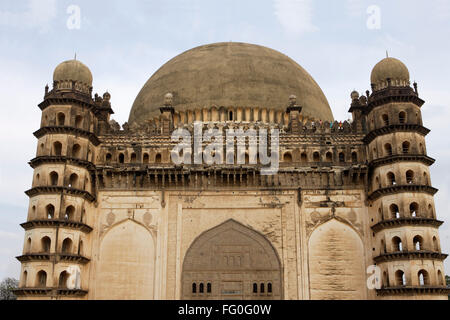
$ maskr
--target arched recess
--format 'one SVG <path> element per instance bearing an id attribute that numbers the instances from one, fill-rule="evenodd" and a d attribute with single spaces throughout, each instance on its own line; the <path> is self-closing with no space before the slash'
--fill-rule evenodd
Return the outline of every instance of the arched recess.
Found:
<path id="1" fill-rule="evenodd" d="M 97 271 L 96 288 L 95 293 L 96 299 L 103 300 L 150 300 L 154 298 L 155 251 L 155 242 L 150 232 L 143 226 L 131 220 L 127 220 L 116 225 L 106 233 L 101 241 Z"/>
<path id="2" fill-rule="evenodd" d="M 362 242 L 357 232 L 349 226 L 334 219 L 333 219 L 316 228 L 309 239 L 309 249 L 308 253 L 310 285 L 310 298 L 313 300 L 343 300 L 366 299 L 366 278 L 364 260 L 364 250 Z"/>
<path id="3" fill-rule="evenodd" d="M 270 242 L 261 234 L 233 220 L 229 220 L 224 223 L 200 235 L 192 244 L 188 250 L 184 259 L 182 275 L 182 290 L 181 295 L 182 299 L 282 299 L 282 287 L 281 264 L 277 253 Z M 273 291 L 269 294 L 253 295 L 253 283 L 271 282 Z M 211 283 L 211 293 L 193 293 L 193 283 L 204 283 Z"/>

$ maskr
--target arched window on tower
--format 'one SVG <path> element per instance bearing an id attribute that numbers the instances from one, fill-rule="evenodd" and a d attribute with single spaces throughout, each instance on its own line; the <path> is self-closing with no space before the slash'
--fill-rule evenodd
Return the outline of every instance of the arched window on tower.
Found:
<path id="1" fill-rule="evenodd" d="M 36 218 L 36 206 L 34 206 L 33 205 L 31 214 L 32 218 Z"/>
<path id="2" fill-rule="evenodd" d="M 78 175 L 74 173 L 70 176 L 69 181 L 69 183 L 68 187 L 71 188 L 77 188 L 78 186 Z"/>
<path id="3" fill-rule="evenodd" d="M 388 184 L 391 185 L 396 185 L 396 181 L 395 174 L 391 172 L 390 171 L 387 175 Z"/>
<path id="4" fill-rule="evenodd" d="M 26 288 L 27 286 L 27 282 L 28 272 L 26 271 L 23 272 L 21 287 Z"/>
<path id="5" fill-rule="evenodd" d="M 402 143 L 402 148 L 403 154 L 408 154 L 410 151 L 410 143 L 407 141 L 406 141 Z"/>
<path id="6" fill-rule="evenodd" d="M 418 211 L 419 207 L 417 203 L 415 202 L 414 202 L 410 204 L 410 211 L 411 217 L 417 217 L 418 215 Z"/>
<path id="7" fill-rule="evenodd" d="M 81 150 L 81 148 L 79 144 L 75 144 L 74 146 L 73 144 L 72 153 L 72 157 L 75 158 L 80 158 Z"/>
<path id="8" fill-rule="evenodd" d="M 43 253 L 50 253 L 51 243 L 51 241 L 49 237 L 46 236 L 41 239 L 41 249 Z"/>
<path id="9" fill-rule="evenodd" d="M 426 172 L 424 172 L 423 175 L 423 184 L 427 186 L 431 185 L 430 184 L 428 178 L 428 176 Z"/>
<path id="10" fill-rule="evenodd" d="M 430 283 L 430 281 L 429 276 L 427 271 L 422 269 L 418 272 L 419 284 L 421 286 L 429 285 Z"/>
<path id="11" fill-rule="evenodd" d="M 58 282 L 59 288 L 67 288 L 67 283 L 70 275 L 65 271 L 64 271 L 60 273 L 59 280 L 59 284 Z"/>
<path id="12" fill-rule="evenodd" d="M 156 153 L 155 159 L 155 163 L 161 163 L 162 161 L 162 157 L 160 153 L 158 153 L 157 155 Z"/>
<path id="13" fill-rule="evenodd" d="M 333 160 L 333 156 L 331 152 L 327 152 L 326 155 L 326 162 L 332 162 Z"/>
<path id="14" fill-rule="evenodd" d="M 73 221 L 74 219 L 75 210 L 74 206 L 71 206 L 71 205 L 67 207 L 65 213 L 64 219 L 69 221 Z"/>
<path id="15" fill-rule="evenodd" d="M 31 238 L 28 238 L 25 249 L 25 251 L 27 254 L 31 253 L 32 249 L 31 251 L 32 247 L 32 242 Z"/>
<path id="16" fill-rule="evenodd" d="M 260 285 L 260 293 L 265 293 L 265 285 L 266 284 L 262 283 Z"/>
<path id="17" fill-rule="evenodd" d="M 233 111 L 229 111 L 228 118 L 229 121 L 233 121 Z"/>
<path id="18" fill-rule="evenodd" d="M 440 252 L 439 247 L 439 246 L 436 236 L 433 236 L 433 240 L 432 238 L 433 244 L 433 250 L 436 252 Z"/>
<path id="19" fill-rule="evenodd" d="M 57 141 L 53 143 L 53 155 L 56 156 L 61 156 L 62 154 L 62 144 L 59 142 Z"/>
<path id="20" fill-rule="evenodd" d="M 390 210 L 392 219 L 396 219 L 400 218 L 400 216 L 399 207 L 395 204 L 391 204 L 390 206 Z"/>
<path id="21" fill-rule="evenodd" d="M 253 283 L 253 293 L 257 293 L 258 291 L 258 287 L 257 283 Z"/>
<path id="22" fill-rule="evenodd" d="M 402 242 L 400 238 L 396 236 L 397 237 L 393 237 L 392 241 L 393 251 L 395 252 L 399 252 L 403 251 L 403 247 Z"/>
<path id="23" fill-rule="evenodd" d="M 73 243 L 71 239 L 69 238 L 67 238 L 63 241 L 61 249 L 62 253 L 69 254 L 71 253 L 72 249 L 72 245 Z"/>
<path id="24" fill-rule="evenodd" d="M 64 113 L 59 112 L 57 116 L 58 126 L 64 126 L 65 124 L 65 117 Z"/>
<path id="25" fill-rule="evenodd" d="M 383 273 L 383 280 L 382 287 L 384 288 L 389 287 L 389 277 L 387 272 L 385 270 Z"/>
<path id="26" fill-rule="evenodd" d="M 423 238 L 420 236 L 418 235 L 413 238 L 413 242 L 415 250 L 418 251 L 423 250 Z"/>
<path id="27" fill-rule="evenodd" d="M 207 293 L 211 293 L 212 291 L 212 287 L 211 283 L 207 283 Z"/>
<path id="28" fill-rule="evenodd" d="M 204 284 L 202 283 L 200 283 L 199 288 L 199 293 L 204 293 Z"/>
<path id="29" fill-rule="evenodd" d="M 55 209 L 53 205 L 51 204 L 50 204 L 46 206 L 46 209 L 47 219 L 52 220 L 50 219 L 54 219 Z"/>
<path id="30" fill-rule="evenodd" d="M 429 218 L 435 218 L 435 213 L 432 205 L 430 203 L 428 206 L 428 214 Z"/>
<path id="31" fill-rule="evenodd" d="M 398 286 L 406 286 L 406 277 L 403 271 L 402 270 L 398 270 L 395 272 L 396 284 Z"/>
<path id="32" fill-rule="evenodd" d="M 149 162 L 149 155 L 148 153 L 144 153 L 143 158 L 143 163 L 144 163 L 148 164 Z"/>
<path id="33" fill-rule="evenodd" d="M 437 276 L 438 284 L 441 286 L 445 285 L 444 284 L 444 278 L 442 273 L 439 269 L 437 272 Z"/>
<path id="34" fill-rule="evenodd" d="M 408 170 L 406 173 L 406 180 L 407 184 L 413 184 L 414 182 L 414 172 L 412 170 Z"/>
<path id="35" fill-rule="evenodd" d="M 192 285 L 192 293 L 195 293 L 193 294 L 197 293 L 197 285 L 198 284 L 194 283 Z"/>
<path id="36" fill-rule="evenodd" d="M 135 163 L 137 162 L 137 158 L 136 153 L 132 153 L 130 158 L 130 162 L 134 164 Z"/>
<path id="37" fill-rule="evenodd" d="M 401 124 L 405 124 L 406 122 L 406 113 L 403 111 L 399 113 L 399 123 Z"/>
<path id="38" fill-rule="evenodd" d="M 339 152 L 339 161 L 340 163 L 344 163 L 345 161 L 345 155 L 342 151 L 340 154 Z"/>
<path id="39" fill-rule="evenodd" d="M 53 186 L 57 186 L 58 184 L 58 182 L 59 178 L 58 173 L 54 172 L 51 172 L 50 175 L 50 185 Z"/>
<path id="40" fill-rule="evenodd" d="M 272 292 L 272 283 L 269 282 L 267 286 L 267 291 L 270 295 Z"/>
<path id="41" fill-rule="evenodd" d="M 387 143 L 386 145 L 385 143 L 384 149 L 385 147 L 385 152 L 387 156 L 391 156 L 393 155 L 392 148 L 391 144 Z"/>
<path id="42" fill-rule="evenodd" d="M 82 128 L 82 124 L 83 118 L 81 115 L 77 115 L 75 118 L 75 126 L 76 128 L 80 128 L 80 129 Z"/>
<path id="43" fill-rule="evenodd" d="M 352 152 L 352 163 L 357 163 L 358 161 L 358 157 L 357 152 Z"/>
<path id="44" fill-rule="evenodd" d="M 45 288 L 47 283 L 47 273 L 44 271 L 42 270 L 38 272 L 36 278 L 36 287 L 41 288 Z"/>
<path id="45" fill-rule="evenodd" d="M 387 114 L 383 114 L 382 117 L 383 123 L 385 126 L 389 126 L 389 116 Z"/>
<path id="46" fill-rule="evenodd" d="M 84 253 L 84 245 L 82 240 L 79 241 L 78 250 L 78 255 L 82 256 Z"/>

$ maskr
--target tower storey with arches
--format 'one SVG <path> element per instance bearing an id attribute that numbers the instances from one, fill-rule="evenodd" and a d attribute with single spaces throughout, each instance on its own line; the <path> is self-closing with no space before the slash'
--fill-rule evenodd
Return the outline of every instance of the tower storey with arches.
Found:
<path id="1" fill-rule="evenodd" d="M 371 170 L 368 197 L 374 244 L 374 261 L 382 270 L 382 287 L 377 293 L 384 298 L 396 298 L 427 297 L 445 292 L 445 278 L 443 262 L 447 255 L 441 252 L 438 229 L 442 222 L 437 219 L 433 197 L 437 190 L 431 184 L 429 168 L 435 161 L 426 154 L 425 136 L 431 131 L 424 127 L 422 121 L 421 108 L 425 102 L 419 98 L 416 82 L 413 89 L 410 85 L 409 71 L 401 61 L 393 58 L 386 58 L 376 65 L 372 73 L 372 87 L 373 91 L 363 112 L 367 118 L 368 133 L 364 139 L 368 149 Z"/>
<path id="2" fill-rule="evenodd" d="M 44 100 L 39 106 L 42 111 L 41 127 L 34 134 L 38 140 L 37 156 L 29 162 L 34 171 L 32 185 L 26 193 L 30 199 L 27 221 L 22 224 L 25 232 L 23 253 L 16 258 L 22 263 L 20 287 L 16 292 L 20 299 L 244 299 L 287 299 L 448 299 L 443 262 L 447 255 L 441 252 L 438 228 L 443 222 L 438 219 L 433 199 L 437 190 L 431 184 L 429 168 L 435 161 L 426 152 L 425 137 L 430 130 L 423 126 L 420 109 L 425 102 L 419 98 L 417 85 L 410 86 L 408 69 L 398 60 L 388 57 L 375 66 L 372 73 L 372 91 L 361 96 L 355 90 L 351 95 L 351 121 L 335 121 L 325 95 L 309 73 L 290 58 L 277 51 L 257 45 L 230 42 L 212 44 L 188 50 L 165 64 L 148 80 L 135 100 L 127 123 L 120 125 L 112 119 L 111 94 L 93 95 L 93 78 L 89 69 L 76 59 L 64 62 L 55 69 L 52 91 L 46 86 Z M 265 145 L 260 137 L 227 137 L 226 132 L 270 132 L 277 146 L 269 154 L 279 159 L 277 172 L 268 175 L 260 154 L 254 161 L 248 149 L 252 138 Z M 225 144 L 210 155 L 224 160 L 213 163 L 195 163 L 193 159 L 205 156 L 211 132 L 221 132 L 224 142 L 234 139 L 233 152 Z M 185 129 L 194 138 L 179 155 L 185 162 L 175 165 L 171 152 L 178 143 L 171 138 L 175 129 Z M 375 289 L 366 284 L 374 264 L 380 272 Z M 194 134 L 197 127 L 203 131 L 201 139 Z"/>
<path id="3" fill-rule="evenodd" d="M 22 275 L 18 295 L 26 297 L 79 298 L 86 296 L 88 289 L 88 280 L 90 256 L 90 247 L 93 218 L 89 215 L 91 207 L 95 201 L 95 181 L 92 175 L 94 164 L 95 148 L 100 142 L 96 134 L 101 124 L 101 114 L 111 107 L 100 105 L 97 97 L 95 102 L 91 97 L 92 87 L 92 75 L 88 68 L 76 59 L 60 64 L 55 70 L 53 88 L 50 92 L 46 85 L 44 100 L 39 106 L 42 111 L 41 128 L 33 134 L 38 140 L 37 155 L 29 164 L 34 170 L 32 188 L 26 192 L 30 199 L 30 206 L 27 221 L 21 225 L 25 231 L 25 244 L 22 255 L 16 258 L 22 263 Z M 106 93 L 105 102 L 109 101 Z"/>

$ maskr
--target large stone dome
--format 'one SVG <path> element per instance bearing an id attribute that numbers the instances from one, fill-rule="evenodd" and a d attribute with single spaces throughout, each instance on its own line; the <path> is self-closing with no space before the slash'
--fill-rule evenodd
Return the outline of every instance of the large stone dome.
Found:
<path id="1" fill-rule="evenodd" d="M 327 100 L 321 89 L 311 76 L 297 63 L 285 55 L 274 50 L 261 46 L 243 43 L 228 42 L 202 46 L 189 50 L 174 58 L 161 67 L 146 83 L 136 98 L 129 116 L 129 123 L 145 121 L 160 114 L 159 108 L 163 105 L 164 95 L 168 92 L 173 93 L 175 110 L 181 111 L 214 106 L 221 107 L 257 107 L 281 110 L 285 110 L 289 103 L 289 96 L 293 94 L 297 96 L 297 103 L 303 107 L 302 114 L 313 118 L 332 121 L 333 116 Z"/>

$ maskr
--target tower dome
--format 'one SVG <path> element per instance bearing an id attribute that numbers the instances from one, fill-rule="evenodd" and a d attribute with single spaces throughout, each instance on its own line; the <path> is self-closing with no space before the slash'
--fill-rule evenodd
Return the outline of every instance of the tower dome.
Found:
<path id="1" fill-rule="evenodd" d="M 57 66 L 54 72 L 53 77 L 54 82 L 60 83 L 61 82 L 69 82 L 74 81 L 79 84 L 83 86 L 92 87 L 93 78 L 91 72 L 88 67 L 79 61 L 74 59 L 75 60 L 70 60 L 63 62 Z"/>
<path id="2" fill-rule="evenodd" d="M 333 121 L 333 115 L 327 100 L 321 89 L 311 76 L 296 62 L 280 52 L 262 46 L 244 43 L 227 42 L 201 46 L 185 52 L 166 63 L 148 80 L 136 98 L 129 116 L 129 124 L 145 121 L 159 115 L 165 94 L 170 91 L 173 95 L 173 101 L 176 112 L 203 108 L 220 107 L 255 107 L 279 110 L 286 110 L 291 95 L 296 95 L 298 104 L 303 107 L 302 112 L 305 116 L 312 118 Z"/>
<path id="3" fill-rule="evenodd" d="M 410 86 L 410 75 L 408 69 L 404 63 L 397 59 L 389 57 L 382 60 L 373 68 L 371 76 L 371 83 L 375 86 L 375 90 L 379 90 L 384 88 L 388 86 L 388 79 L 390 79 L 392 86 Z"/>

